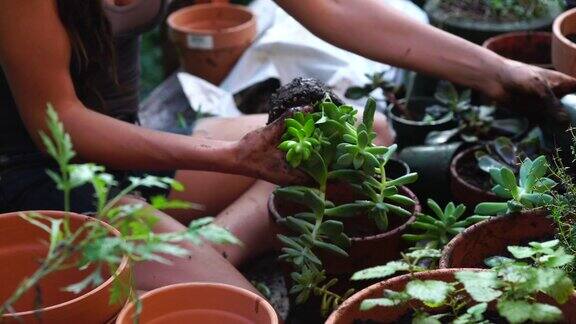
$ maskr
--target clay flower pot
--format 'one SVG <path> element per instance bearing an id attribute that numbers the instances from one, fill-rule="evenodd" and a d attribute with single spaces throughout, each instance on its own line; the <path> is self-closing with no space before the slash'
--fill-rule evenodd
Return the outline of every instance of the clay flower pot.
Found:
<path id="1" fill-rule="evenodd" d="M 484 47 L 504 57 L 525 63 L 530 64 L 549 69 L 553 69 L 551 56 L 552 40 L 552 34 L 548 32 L 514 32 L 504 34 L 490 38 L 483 43 Z"/>
<path id="2" fill-rule="evenodd" d="M 490 181 L 490 175 L 481 170 L 477 166 L 474 152 L 482 147 L 476 146 L 461 152 L 455 156 L 450 165 L 450 185 L 452 195 L 455 201 L 465 204 L 469 211 L 473 211 L 477 204 L 484 202 L 495 202 L 503 200 L 497 196 L 488 188 L 481 188 L 479 183 L 472 183 L 471 180 L 480 181 Z"/>
<path id="3" fill-rule="evenodd" d="M 572 76 L 572 77 L 576 77 L 576 44 L 568 38 L 576 36 L 576 8 L 566 11 L 555 19 L 553 27 L 552 52 L 552 61 L 555 68 L 559 71 Z"/>
<path id="4" fill-rule="evenodd" d="M 362 236 L 351 236 L 351 246 L 348 250 L 349 257 L 342 257 L 320 251 L 318 254 L 327 273 L 331 275 L 348 275 L 356 271 L 398 259 L 401 253 L 408 245 L 401 237 L 406 231 L 409 225 L 415 221 L 415 214 L 422 211 L 417 198 L 408 188 L 400 187 L 400 193 L 405 195 L 417 202 L 412 211 L 412 216 L 408 218 L 394 215 L 389 216 L 390 227 L 387 232 Z M 268 206 L 273 238 L 277 251 L 283 247 L 277 238 L 277 234 L 291 235 L 291 231 L 285 226 L 281 224 L 283 218 L 301 210 L 302 206 L 286 201 L 281 200 L 273 194 L 269 198 Z M 342 185 L 329 185 L 327 197 L 338 205 L 347 202 L 351 202 L 356 200 L 355 194 L 350 187 Z M 357 215 L 344 221 L 345 232 L 350 233 L 350 229 L 353 228 L 360 232 L 364 229 L 373 229 L 377 226 L 366 215 Z"/>
<path id="5" fill-rule="evenodd" d="M 555 232 L 555 226 L 553 221 L 548 216 L 545 210 L 539 209 L 530 211 L 502 216 L 489 219 L 476 224 L 468 228 L 460 234 L 453 238 L 445 247 L 439 264 L 440 268 L 464 268 L 468 267 L 481 268 L 485 267 L 484 260 L 493 256 L 504 256 L 508 253 L 507 248 L 510 245 L 524 245 L 532 241 L 542 241 L 553 239 Z"/>
<path id="6" fill-rule="evenodd" d="M 228 285 L 215 283 L 182 283 L 159 288 L 144 294 L 141 298 L 143 308 L 139 319 L 141 324 L 152 323 L 172 324 L 191 323 L 214 324 L 232 323 L 273 324 L 278 324 L 279 320 L 272 306 L 263 298 L 247 290 Z M 133 324 L 134 304 L 130 303 L 122 310 L 117 319 L 115 324 Z"/>
<path id="7" fill-rule="evenodd" d="M 40 282 L 42 302 L 42 308 L 36 310 L 35 304 L 36 292 L 32 290 L 25 294 L 14 306 L 16 313 L 2 315 L 0 322 L 5 323 L 40 323 L 67 323 L 102 324 L 114 317 L 121 309 L 124 303 L 109 304 L 110 291 L 113 281 L 112 275 L 99 286 L 95 288 L 89 288 L 79 294 L 63 291 L 62 288 L 79 282 L 93 271 L 93 267 L 81 271 L 75 268 L 68 269 L 52 273 Z M 39 265 L 38 261 L 46 256 L 47 250 L 48 233 L 20 217 L 20 212 L 0 214 L 0 263 L 6 266 L 0 267 L 0 277 L 2 281 L 0 288 L 0 301 L 4 301 L 11 296 L 21 281 L 37 270 Z M 70 213 L 71 225 L 73 229 L 78 227 L 85 222 L 95 221 L 95 219 L 87 216 Z M 116 272 L 121 279 L 127 281 L 128 271 L 128 260 L 124 259 Z M 39 211 L 35 213 L 54 218 L 64 218 L 64 212 L 50 211 Z M 119 235 L 118 231 L 104 223 L 113 235 Z"/>
<path id="8" fill-rule="evenodd" d="M 549 29 L 553 22 L 555 17 L 562 12 L 561 6 L 555 1 L 548 1 L 548 13 L 540 17 L 528 20 L 524 19 L 513 22 L 504 22 L 493 20 L 481 20 L 454 16 L 453 10 L 445 10 L 441 5 L 442 0 L 428 0 L 424 8 L 429 17 L 432 24 L 441 28 L 451 33 L 466 39 L 477 44 L 481 44 L 487 39 L 503 33 L 522 31 L 533 31 Z"/>
<path id="9" fill-rule="evenodd" d="M 222 82 L 244 52 L 254 40 L 257 33 L 255 17 L 249 10 L 241 6 L 222 3 L 208 3 L 195 5 L 183 8 L 171 14 L 168 18 L 169 34 L 171 39 L 179 50 L 181 63 L 184 70 L 217 85 Z"/>
<path id="10" fill-rule="evenodd" d="M 403 290 L 408 282 L 413 279 L 426 280 L 436 280 L 448 282 L 452 282 L 455 280 L 454 275 L 457 271 L 468 270 L 484 271 L 480 269 L 441 269 L 417 273 L 413 275 L 408 274 L 396 277 L 373 285 L 355 294 L 345 301 L 327 320 L 325 324 L 354 324 L 356 320 L 374 321 L 377 323 L 396 323 L 412 309 L 406 304 L 393 307 L 375 307 L 367 311 L 361 311 L 360 306 L 363 300 L 371 298 L 382 298 L 384 289 L 399 291 Z M 549 298 L 543 296 L 542 301 L 547 303 L 554 304 L 562 310 L 567 323 L 576 323 L 576 296 L 573 295 L 569 301 L 562 305 L 557 305 Z M 439 308 L 434 311 L 429 310 L 433 314 L 438 311 L 442 312 L 446 309 Z M 418 307 L 422 304 L 416 304 Z M 492 303 L 491 307 L 495 307 Z"/>
<path id="11" fill-rule="evenodd" d="M 400 149 L 406 147 L 424 144 L 426 136 L 432 131 L 448 130 L 456 126 L 452 113 L 449 113 L 441 119 L 431 122 L 426 122 L 407 119 L 400 114 L 399 108 L 395 105 L 389 105 L 387 114 L 391 121 L 392 126 L 396 133 L 396 141 Z M 417 97 L 410 98 L 407 104 L 407 109 L 416 116 L 424 117 L 425 109 L 430 106 L 437 105 L 443 105 L 438 101 L 431 97 Z M 400 100 L 399 103 L 404 104 L 406 100 Z"/>

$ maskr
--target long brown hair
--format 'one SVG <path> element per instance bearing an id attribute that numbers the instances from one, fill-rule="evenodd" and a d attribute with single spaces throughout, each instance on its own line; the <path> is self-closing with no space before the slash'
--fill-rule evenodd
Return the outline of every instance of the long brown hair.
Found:
<path id="1" fill-rule="evenodd" d="M 99 73 L 103 72 L 112 76 L 116 82 L 116 62 L 112 30 L 109 22 L 104 13 L 102 0 L 57 0 L 57 6 L 60 19 L 67 31 L 69 36 L 73 53 L 70 67 L 75 85 L 78 91 L 83 92 L 89 91 L 101 98 L 92 84 L 91 80 Z"/>

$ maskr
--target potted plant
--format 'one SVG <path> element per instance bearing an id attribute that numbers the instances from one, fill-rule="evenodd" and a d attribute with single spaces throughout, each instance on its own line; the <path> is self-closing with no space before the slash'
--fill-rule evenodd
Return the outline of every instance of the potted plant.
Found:
<path id="1" fill-rule="evenodd" d="M 215 283 L 183 283 L 164 287 L 148 292 L 141 297 L 142 310 L 139 317 L 142 323 L 163 322 L 169 321 L 173 323 L 243 323 L 266 324 L 278 324 L 279 320 L 274 309 L 263 297 L 244 289 L 228 285 Z M 132 303 L 123 309 L 116 320 L 116 324 L 132 324 L 134 315 L 136 311 L 136 305 Z"/>
<path id="2" fill-rule="evenodd" d="M 471 104 L 471 90 L 464 90 L 459 94 L 454 85 L 448 82 L 440 82 L 437 89 L 435 96 L 439 101 L 450 108 L 458 124 L 457 127 L 447 130 L 429 132 L 424 142 L 428 145 L 434 145 L 443 144 L 454 141 L 462 141 L 468 143 L 473 143 L 493 140 L 497 137 L 502 136 L 517 138 L 523 135 L 528 130 L 528 120 L 521 118 L 506 118 L 500 119 L 495 116 L 496 108 L 489 106 L 476 106 Z"/>
<path id="3" fill-rule="evenodd" d="M 531 132 L 524 140 L 516 144 L 506 137 L 500 137 L 493 141 L 481 146 L 474 146 L 459 153 L 455 156 L 450 165 L 450 173 L 451 179 L 450 184 L 452 194 L 455 200 L 463 203 L 469 207 L 473 207 L 482 202 L 504 200 L 491 191 L 494 182 L 490 174 L 492 168 L 508 167 L 517 176 L 520 170 L 519 166 L 525 157 L 534 158 L 541 152 L 540 142 L 538 132 Z"/>
<path id="4" fill-rule="evenodd" d="M 279 148 L 287 153 L 285 158 L 292 166 L 301 168 L 314 179 L 315 185 L 278 188 L 270 198 L 269 203 L 270 216 L 283 253 L 280 258 L 290 266 L 291 293 L 296 295 L 296 303 L 304 303 L 313 295 L 321 300 L 321 310 L 325 315 L 350 294 L 345 289 L 339 294 L 335 288 L 337 275 L 347 275 L 361 268 L 382 263 L 398 257 L 402 247 L 401 236 L 420 210 L 416 197 L 404 185 L 415 182 L 417 175 L 413 173 L 394 179 L 388 177 L 387 163 L 397 147 L 379 147 L 372 144 L 376 135 L 372 128 L 376 105 L 373 99 L 368 100 L 361 123 L 356 126 L 356 111 L 352 106 L 337 105 L 327 97 L 306 114 L 300 112 L 286 120 L 286 132 Z"/>
<path id="5" fill-rule="evenodd" d="M 386 100 L 376 101 L 379 105 L 385 107 L 377 109 L 386 112 L 391 121 L 392 126 L 396 133 L 396 142 L 400 149 L 410 146 L 422 144 L 426 136 L 430 131 L 437 130 L 445 130 L 453 127 L 453 117 L 447 108 L 441 105 L 441 103 L 433 98 L 422 97 L 412 98 L 408 99 L 404 98 L 405 90 L 403 86 L 389 81 L 384 78 L 384 71 L 372 74 L 366 74 L 369 82 L 361 86 L 354 86 L 347 89 L 345 97 L 355 100 L 367 98 L 377 89 L 381 90 Z"/>
<path id="6" fill-rule="evenodd" d="M 552 34 L 548 32 L 519 31 L 495 36 L 488 39 L 484 42 L 482 46 L 506 58 L 549 69 L 553 69 L 551 56 L 552 48 Z"/>
<path id="7" fill-rule="evenodd" d="M 135 262 L 153 260 L 161 262 L 169 262 L 161 255 L 186 256 L 188 251 L 176 244 L 185 240 L 201 245 L 202 239 L 222 243 L 235 243 L 239 242 L 229 232 L 212 224 L 209 217 L 192 222 L 188 230 L 176 233 L 156 234 L 151 231 L 156 219 L 150 209 L 142 204 L 116 206 L 121 198 L 140 186 L 182 189 L 180 184 L 172 179 L 147 176 L 141 178 L 130 178 L 130 184 L 117 195 L 110 197 L 112 187 L 116 184 L 115 179 L 100 166 L 93 164 L 74 164 L 70 162 L 75 156 L 70 137 L 66 133 L 53 108 L 49 105 L 47 123 L 50 134 L 40 133 L 48 154 L 57 162 L 60 173 L 48 170 L 49 175 L 63 192 L 65 211 L 59 212 L 53 211 L 23 212 L 0 215 L 2 237 L 0 241 L 4 263 L 12 265 L 3 271 L 6 280 L 2 286 L 0 312 L 3 322 L 30 322 L 43 321 L 51 323 L 59 323 L 64 321 L 98 323 L 104 323 L 116 314 L 128 297 L 138 304 L 138 299 L 133 283 L 132 267 Z M 82 185 L 92 185 L 96 193 L 95 202 L 97 213 L 92 217 L 69 213 L 71 191 Z M 162 197 L 155 197 L 150 204 L 157 209 L 174 208 L 191 208 L 192 204 L 180 201 L 169 201 Z"/>
<path id="8" fill-rule="evenodd" d="M 491 1 L 463 0 L 430 0 L 425 4 L 425 9 L 432 23 L 454 34 L 481 45 L 486 39 L 506 32 L 540 30 L 549 28 L 555 17 L 561 13 L 564 5 L 563 1 L 533 0 Z"/>
<path id="9" fill-rule="evenodd" d="M 545 157 L 541 156 L 533 160 L 527 158 L 523 161 L 518 174 L 518 179 L 511 169 L 503 166 L 499 168 L 493 167 L 490 171 L 493 180 L 496 184 L 492 190 L 499 197 L 506 200 L 501 202 L 484 202 L 477 205 L 475 213 L 479 215 L 490 216 L 498 216 L 479 223 L 469 228 L 454 238 L 445 248 L 439 265 L 444 268 L 471 267 L 481 267 L 485 258 L 503 253 L 508 245 L 515 245 L 525 243 L 532 240 L 546 240 L 554 236 L 555 231 L 552 220 L 546 217 L 547 213 L 543 208 L 552 202 L 551 189 L 556 183 L 546 176 L 549 168 Z"/>
<path id="10" fill-rule="evenodd" d="M 509 246 L 512 258 L 494 258 L 488 262 L 491 266 L 490 270 L 472 269 L 444 269 L 412 273 L 387 280 L 369 287 L 351 297 L 327 319 L 329 324 L 368 323 L 475 323 L 507 322 L 511 323 L 536 322 L 559 322 L 563 320 L 570 323 L 576 320 L 574 287 L 571 278 L 560 268 L 571 262 L 574 257 L 555 247 L 554 242 L 532 243 L 528 246 Z"/>
<path id="11" fill-rule="evenodd" d="M 167 19 L 170 39 L 174 42 L 178 50 L 182 67 L 186 71 L 217 85 L 221 83 L 247 48 L 252 44 L 257 34 L 256 20 L 253 14 L 244 6 L 229 4 L 224 1 L 208 1 L 211 2 L 186 7 L 173 12 Z"/>

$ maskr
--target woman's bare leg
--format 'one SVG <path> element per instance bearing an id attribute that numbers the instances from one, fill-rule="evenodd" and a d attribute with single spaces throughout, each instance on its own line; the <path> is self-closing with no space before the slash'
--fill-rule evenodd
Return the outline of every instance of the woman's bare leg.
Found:
<path id="1" fill-rule="evenodd" d="M 256 289 L 244 278 L 242 274 L 217 251 L 208 244 L 196 245 L 189 242 L 184 242 L 179 244 L 188 250 L 189 254 L 185 258 L 180 258 L 169 256 L 164 257 L 172 262 L 168 265 L 153 261 L 137 263 L 134 267 L 134 272 L 138 290 L 150 290 L 172 284 L 188 282 L 212 282 L 229 284 L 249 290 L 258 293 Z M 175 232 L 186 230 L 186 227 L 162 212 L 157 210 L 153 213 L 161 220 L 155 225 L 154 232 L 157 233 Z M 129 197 L 124 197 L 119 204 L 140 204 L 144 202 L 137 198 Z"/>

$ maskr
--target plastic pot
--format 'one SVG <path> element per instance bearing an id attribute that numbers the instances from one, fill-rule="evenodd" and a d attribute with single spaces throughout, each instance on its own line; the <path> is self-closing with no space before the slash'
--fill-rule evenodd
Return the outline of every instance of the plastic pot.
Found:
<path id="1" fill-rule="evenodd" d="M 89 288 L 79 294 L 63 291 L 62 288 L 77 283 L 88 276 L 95 267 L 81 271 L 75 268 L 67 269 L 50 274 L 40 282 L 39 286 L 41 290 L 42 308 L 36 310 L 35 303 L 36 293 L 33 288 L 14 304 L 15 313 L 2 315 L 0 322 L 5 323 L 67 323 L 102 324 L 114 317 L 123 306 L 123 302 L 116 304 L 109 304 L 110 290 L 114 279 L 110 275 L 102 284 L 95 288 Z M 0 214 L 0 263 L 6 266 L 0 267 L 0 277 L 3 283 L 0 287 L 0 301 L 4 301 L 13 294 L 16 288 L 24 278 L 28 277 L 38 269 L 40 259 L 46 256 L 48 250 L 46 244 L 49 239 L 48 233 L 20 217 L 20 212 Z M 77 228 L 86 222 L 97 221 L 93 218 L 79 214 L 69 213 L 72 229 Z M 116 273 L 121 279 L 127 281 L 128 271 L 128 262 L 125 258 L 120 265 Z M 55 218 L 64 218 L 64 212 L 50 211 L 37 211 L 36 213 Z M 103 223 L 115 235 L 119 235 L 118 231 Z"/>
<path id="2" fill-rule="evenodd" d="M 503 22 L 483 20 L 474 20 L 463 17 L 455 17 L 450 10 L 446 11 L 440 7 L 441 0 L 429 0 L 426 4 L 424 8 L 429 17 L 432 24 L 454 34 L 477 44 L 481 44 L 488 39 L 497 35 L 510 32 L 523 31 L 535 31 L 540 30 L 544 31 L 549 29 L 553 22 L 555 17 L 561 13 L 562 9 L 556 1 L 549 1 L 549 12 L 545 16 L 529 20 L 523 20 L 515 22 Z"/>
<path id="3" fill-rule="evenodd" d="M 184 70 L 217 85 L 222 82 L 244 52 L 251 44 L 257 35 L 256 20 L 253 14 L 246 7 L 222 3 L 208 3 L 195 5 L 183 8 L 171 14 L 167 20 L 170 38 L 175 44 L 179 51 L 181 64 Z"/>
<path id="4" fill-rule="evenodd" d="M 410 186 L 418 197 L 425 197 L 433 199 L 441 205 L 443 205 L 452 200 L 452 196 L 450 192 L 450 166 L 452 159 L 457 151 L 463 146 L 462 142 L 444 144 L 431 146 L 414 146 L 406 148 L 400 152 L 399 158 L 407 163 L 412 171 L 418 173 L 418 181 Z"/>
<path id="5" fill-rule="evenodd" d="M 399 159 L 394 158 L 390 158 L 386 165 L 386 172 L 388 177 L 392 179 L 395 179 L 405 175 L 409 174 L 411 169 L 407 163 Z"/>
<path id="6" fill-rule="evenodd" d="M 396 323 L 412 309 L 407 304 L 391 307 L 375 307 L 367 311 L 360 311 L 360 305 L 363 300 L 371 298 L 382 298 L 384 289 L 399 291 L 403 290 L 408 282 L 414 279 L 425 280 L 436 280 L 448 282 L 455 282 L 454 274 L 459 271 L 465 270 L 480 271 L 485 271 L 481 269 L 439 269 L 435 270 L 417 273 L 413 275 L 408 274 L 396 277 L 373 285 L 355 294 L 345 301 L 327 320 L 325 324 L 352 324 L 358 321 L 373 321 L 377 323 Z M 546 296 L 538 296 L 537 299 L 542 302 L 548 303 L 558 307 L 562 310 L 566 323 L 576 323 L 576 296 L 572 295 L 570 299 L 563 305 L 558 305 Z M 427 309 L 428 313 L 435 314 L 445 312 L 446 308 L 439 308 L 435 309 Z M 418 307 L 424 306 L 419 303 L 413 303 Z M 489 305 L 493 309 L 494 303 Z"/>
<path id="7" fill-rule="evenodd" d="M 490 38 L 483 43 L 484 47 L 504 57 L 525 63 L 530 64 L 549 69 L 553 69 L 551 56 L 552 40 L 552 34 L 548 32 L 514 32 L 504 34 Z"/>
<path id="8" fill-rule="evenodd" d="M 412 209 L 412 217 L 404 218 L 394 215 L 389 215 L 390 228 L 387 232 L 362 236 L 351 235 L 351 246 L 348 250 L 349 257 L 342 257 L 320 251 L 318 254 L 327 273 L 333 275 L 347 275 L 359 270 L 398 259 L 401 253 L 408 245 L 401 237 L 406 231 L 409 225 L 415 221 L 415 214 L 422 210 L 416 196 L 407 188 L 401 187 L 399 192 L 416 201 L 416 205 Z M 271 221 L 272 234 L 278 251 L 282 248 L 281 242 L 277 239 L 277 234 L 292 235 L 292 231 L 282 224 L 283 218 L 304 210 L 304 207 L 295 203 L 282 200 L 272 193 L 268 203 L 269 214 Z M 356 200 L 360 197 L 348 185 L 340 184 L 331 184 L 327 191 L 328 199 L 338 205 Z M 350 233 L 348 229 L 360 227 L 374 229 L 373 221 L 364 215 L 356 215 L 343 221 L 346 233 Z"/>
<path id="9" fill-rule="evenodd" d="M 394 105 L 390 105 L 388 109 L 388 116 L 391 121 L 392 126 L 396 134 L 396 143 L 400 149 L 410 146 L 420 145 L 424 144 L 425 139 L 429 132 L 433 131 L 448 130 L 456 126 L 452 113 L 447 114 L 444 118 L 433 122 L 427 122 L 411 120 L 407 119 L 401 115 L 398 106 Z M 442 105 L 439 101 L 430 97 L 415 97 L 409 99 L 406 108 L 416 116 L 424 116 L 426 107 L 436 105 Z M 398 103 L 402 104 L 407 101 L 401 99 Z"/>
<path id="10" fill-rule="evenodd" d="M 502 201 L 502 198 L 498 197 L 488 189 L 482 189 L 479 185 L 472 183 L 470 177 L 477 179 L 490 179 L 490 175 L 481 170 L 477 166 L 476 159 L 474 153 L 482 147 L 476 146 L 461 152 L 455 156 L 450 165 L 450 186 L 452 195 L 455 201 L 465 204 L 469 211 L 473 211 L 477 204 L 484 202 L 493 202 Z M 469 172 L 469 178 L 464 176 L 463 171 Z"/>
<path id="11" fill-rule="evenodd" d="M 146 293 L 141 297 L 142 307 L 142 312 L 139 318 L 139 324 L 155 323 L 172 324 L 191 323 L 214 324 L 232 323 L 243 324 L 278 324 L 279 320 L 272 306 L 262 297 L 244 289 L 224 284 L 214 283 L 183 283 L 163 287 Z M 115 324 L 132 324 L 135 307 L 131 302 L 120 312 Z"/>
<path id="12" fill-rule="evenodd" d="M 460 234 L 453 238 L 445 247 L 439 264 L 441 268 L 455 268 L 470 267 L 481 268 L 485 267 L 484 259 L 494 256 L 506 256 L 508 245 L 525 245 L 532 241 L 543 241 L 553 239 L 555 235 L 555 226 L 553 221 L 548 216 L 545 210 L 540 209 L 519 213 L 509 214 L 504 216 L 496 217 L 478 223 L 468 228 Z"/>
<path id="13" fill-rule="evenodd" d="M 571 41 L 567 36 L 574 35 L 576 34 L 576 8 L 566 11 L 555 19 L 553 27 L 552 52 L 552 61 L 555 69 L 576 78 L 576 44 Z"/>

